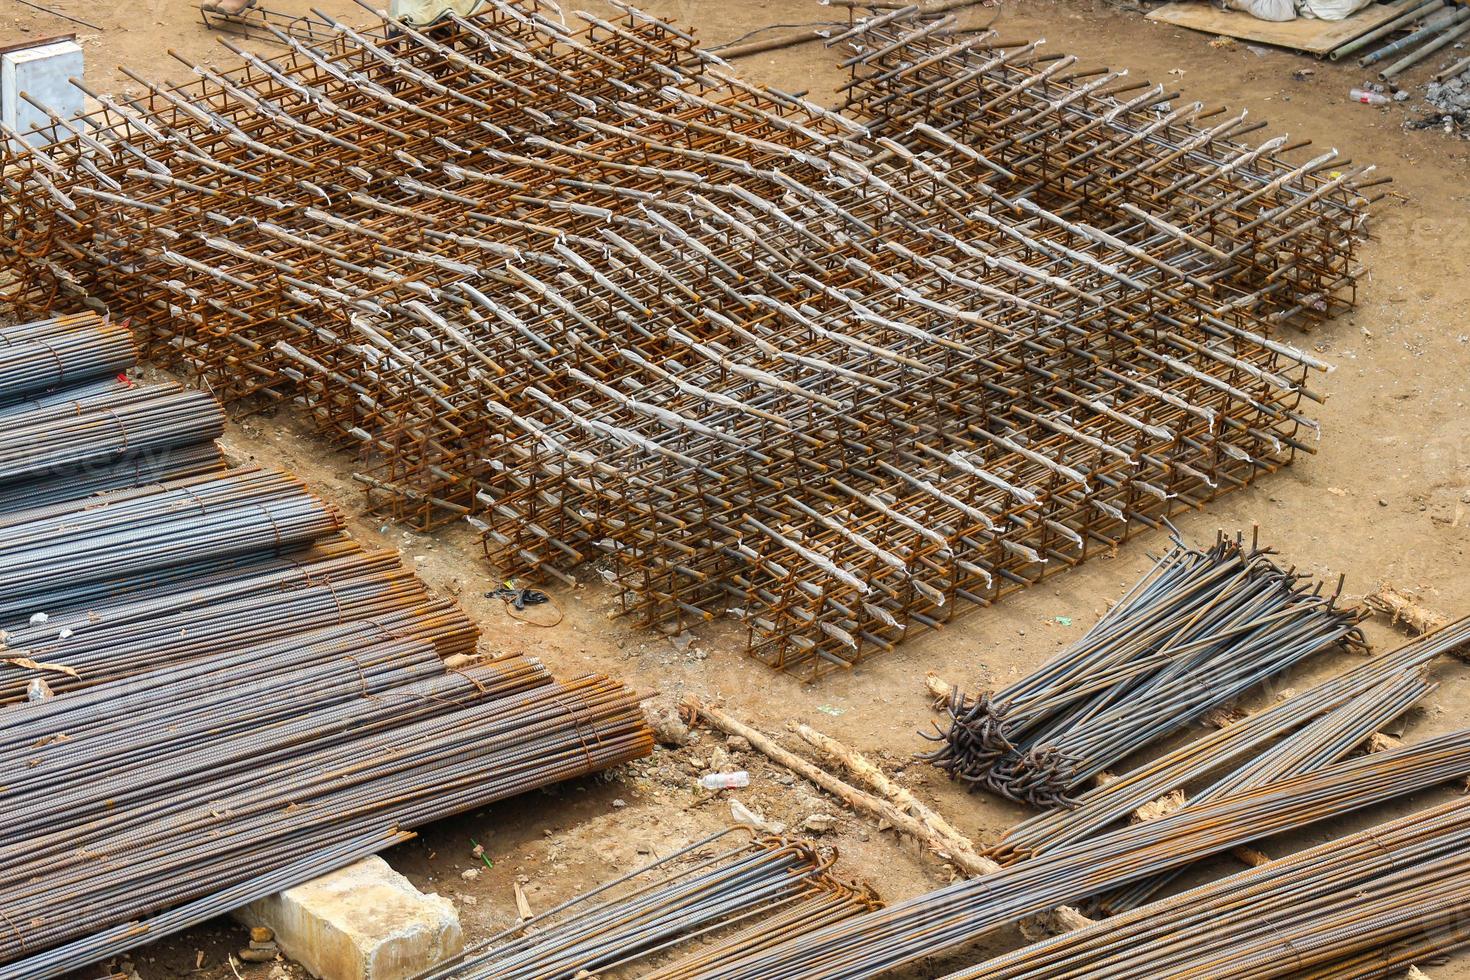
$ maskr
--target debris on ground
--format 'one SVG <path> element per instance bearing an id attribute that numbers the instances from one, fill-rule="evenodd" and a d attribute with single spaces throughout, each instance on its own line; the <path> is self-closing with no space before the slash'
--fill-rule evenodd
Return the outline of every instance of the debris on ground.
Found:
<path id="1" fill-rule="evenodd" d="M 1440 629 L 1450 621 L 1446 615 L 1421 605 L 1417 597 L 1388 584 L 1384 584 L 1376 591 L 1364 599 L 1364 604 L 1374 610 L 1388 616 L 1394 625 L 1402 625 L 1416 635 L 1422 635 Z"/>

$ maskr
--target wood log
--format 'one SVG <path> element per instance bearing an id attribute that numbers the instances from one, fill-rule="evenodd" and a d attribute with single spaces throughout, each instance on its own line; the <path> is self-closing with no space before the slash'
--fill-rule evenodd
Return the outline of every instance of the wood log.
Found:
<path id="1" fill-rule="evenodd" d="M 844 769 L 870 790 L 904 810 L 939 836 L 953 842 L 954 848 L 973 851 L 973 846 L 965 836 L 942 817 L 913 796 L 911 792 L 895 783 L 873 763 L 860 753 L 847 747 L 836 740 L 803 724 L 793 724 L 789 728 L 806 742 Z"/>
<path id="2" fill-rule="evenodd" d="M 779 765 L 804 778 L 831 794 L 855 811 L 876 818 L 921 844 L 969 876 L 991 874 L 1000 870 L 999 864 L 976 853 L 971 846 L 957 847 L 955 841 L 938 833 L 893 803 L 858 789 L 810 762 L 781 747 L 763 733 L 741 722 L 722 710 L 701 703 L 691 696 L 685 699 L 685 706 L 692 716 L 729 735 L 743 737 L 756 749 Z"/>

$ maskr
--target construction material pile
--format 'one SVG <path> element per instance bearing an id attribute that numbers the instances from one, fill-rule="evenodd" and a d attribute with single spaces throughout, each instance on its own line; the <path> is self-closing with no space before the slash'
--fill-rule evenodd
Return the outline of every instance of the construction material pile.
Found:
<path id="1" fill-rule="evenodd" d="M 421 975 L 418 980 L 547 980 L 623 970 L 636 962 L 645 980 L 687 980 L 735 957 L 758 951 L 881 906 L 869 889 L 844 882 L 828 873 L 833 860 L 820 857 L 809 842 L 776 837 L 755 837 L 743 827 L 716 834 L 516 925 L 449 962 Z"/>
<path id="2" fill-rule="evenodd" d="M 251 468 L 222 470 L 216 448 L 211 472 L 0 514 L 3 537 L 0 673 L 0 898 L 0 979 L 54 977 L 217 915 L 401 841 L 409 829 L 528 790 L 647 755 L 653 742 L 634 694 L 602 676 L 557 680 L 533 659 L 480 659 L 475 627 L 454 604 L 433 598 L 391 553 L 365 551 L 343 534 L 341 513 L 288 475 Z M 220 410 L 206 395 L 181 402 L 181 410 L 127 416 L 127 394 L 144 403 L 148 388 L 119 388 L 33 409 L 88 420 L 62 462 L 95 460 L 118 473 L 117 460 L 219 430 Z M 80 322 L 45 340 L 59 377 L 81 376 L 115 328 Z M 0 390 L 20 390 L 16 368 L 0 363 Z M 30 471 L 49 494 L 54 483 L 39 464 Z M 24 397 L 50 401 L 53 395 L 25 387 Z M 159 400 L 190 394 L 164 386 Z M 34 336 L 42 324 L 6 336 Z"/>
<path id="3" fill-rule="evenodd" d="M 1166 874 L 1200 858 L 1300 828 L 1470 774 L 1470 730 L 1462 730 L 1401 748 L 1348 760 L 1257 788 L 1239 790 L 1149 821 L 1100 834 L 1017 863 L 998 872 L 957 883 L 721 964 L 704 975 L 722 980 L 765 980 L 772 977 L 801 977 L 805 980 L 854 980 L 871 977 L 970 943 L 1004 924 L 1128 884 Z M 1373 948 L 1371 938 L 1361 942 L 1336 933 L 1344 941 L 1330 950 L 1332 956 L 1356 955 Z M 1396 919 L 1404 936 L 1416 932 L 1412 915 Z M 1383 865 L 1368 863 L 1361 870 L 1375 874 Z M 1256 973 L 1228 971 L 1222 975 L 1245 977 Z M 1424 817 L 1431 828 L 1436 814 Z M 1233 897 L 1247 900 L 1248 892 Z"/>
<path id="4" fill-rule="evenodd" d="M 1360 644 L 1356 611 L 1341 608 L 1305 577 L 1275 565 L 1268 549 L 1219 535 L 1210 550 L 1194 550 L 1179 541 L 1083 637 L 1037 671 L 997 692 L 967 697 L 956 690 L 949 705 L 950 725 L 935 738 L 942 746 L 924 757 L 955 778 L 1017 800 L 1045 806 L 1074 805 L 1071 793 L 1108 768 L 1318 652 L 1341 643 Z"/>
<path id="5" fill-rule="evenodd" d="M 1358 747 L 1373 733 L 1368 727 L 1374 719 L 1384 725 L 1434 689 L 1424 674 L 1433 660 L 1470 642 L 1469 617 L 1370 660 L 1233 723 L 1215 728 L 1080 795 L 1076 807 L 1039 814 L 1009 830 L 995 848 L 997 858 L 1008 863 L 1079 845 L 1136 813 L 1141 807 L 1177 791 L 1188 791 L 1193 802 L 1264 784 L 1275 774 L 1291 776 L 1330 764 Z M 1364 738 L 1348 742 L 1358 732 Z"/>
<path id="6" fill-rule="evenodd" d="M 1188 977 L 1204 980 L 1258 980 L 1286 976 L 1317 980 L 1398 976 L 1419 958 L 1465 943 L 1465 897 L 1470 886 L 1470 801 L 1457 800 L 1426 811 L 1413 813 L 1004 956 L 950 976 L 945 980 L 1058 980 L 1065 977 Z"/>
<path id="7" fill-rule="evenodd" d="M 100 492 L 215 471 L 224 465 L 213 441 L 222 431 L 223 415 L 217 402 L 206 393 L 186 390 L 176 384 L 139 384 L 122 375 L 136 363 L 137 351 L 130 331 L 89 313 L 0 329 L 0 515 Z"/>
<path id="8" fill-rule="evenodd" d="M 985 33 L 947 37 L 948 20 L 908 34 L 890 17 L 852 31 L 873 94 L 847 115 L 741 81 L 683 31 L 630 9 L 615 23 L 584 14 L 574 30 L 546 5 L 493 2 L 479 15 L 420 30 L 390 19 L 360 30 L 325 20 L 331 44 L 278 35 L 290 53 L 224 73 L 195 65 L 196 83 L 171 89 L 134 75 L 145 96 L 109 98 L 51 146 L 7 145 L 0 236 L 22 307 L 87 298 L 145 326 L 154 354 L 192 370 L 229 397 L 293 399 L 366 459 L 362 479 L 380 499 L 423 524 L 471 515 L 506 574 L 558 576 L 600 558 L 630 614 L 649 625 L 742 616 L 753 656 L 807 676 L 842 665 L 1081 561 L 1177 507 L 1200 505 L 1311 449 L 1308 372 L 1326 365 L 1268 336 L 1277 324 L 1330 316 L 1351 300 L 1367 172 L 1328 153 L 1297 162 L 1282 139 L 1248 147 L 1240 123 L 1202 126 L 1213 112 L 1169 105 L 1161 94 Z M 984 133 L 948 124 L 941 110 L 984 121 Z"/>

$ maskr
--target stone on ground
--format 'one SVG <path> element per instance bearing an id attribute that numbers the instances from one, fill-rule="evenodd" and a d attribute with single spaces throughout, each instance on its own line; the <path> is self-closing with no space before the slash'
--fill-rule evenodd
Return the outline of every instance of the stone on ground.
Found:
<path id="1" fill-rule="evenodd" d="M 314 880 L 243 907 L 235 916 L 248 926 L 271 928 L 282 952 L 322 980 L 399 980 L 412 976 L 463 950 L 463 933 L 455 905 L 438 895 L 422 893 L 378 856 L 373 856 Z"/>

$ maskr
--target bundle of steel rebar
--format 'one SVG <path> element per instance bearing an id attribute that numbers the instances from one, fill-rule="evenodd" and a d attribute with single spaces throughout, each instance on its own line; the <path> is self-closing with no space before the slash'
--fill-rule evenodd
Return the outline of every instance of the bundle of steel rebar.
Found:
<path id="1" fill-rule="evenodd" d="M 222 457 L 213 442 L 223 430 L 223 409 L 212 396 L 173 384 L 139 385 L 120 374 L 135 363 L 136 351 L 129 331 L 89 313 L 0 329 L 0 417 L 5 421 L 0 437 L 0 513 L 44 506 L 103 492 L 200 475 L 223 469 Z"/>
<path id="2" fill-rule="evenodd" d="M 1064 174 L 1117 174 L 1083 212 L 1018 170 L 996 169 L 986 147 L 929 125 L 887 130 L 738 79 L 682 30 L 625 6 L 616 22 L 585 14 L 569 28 L 550 5 L 496 1 L 474 18 L 449 17 L 430 32 L 381 16 L 365 29 L 326 19 L 332 41 L 279 35 L 288 53 L 225 72 L 190 64 L 197 81 L 171 88 L 137 76 L 139 99 L 97 95 L 98 112 L 53 125 L 64 138 L 42 147 L 7 141 L 0 239 L 25 309 L 85 297 L 145 326 L 151 352 L 195 372 L 228 397 L 291 399 L 364 458 L 362 480 L 376 500 L 425 525 L 470 516 L 505 574 L 559 576 L 601 559 L 631 616 L 652 626 L 740 616 L 754 657 L 807 676 L 845 665 L 1096 554 L 1176 508 L 1198 506 L 1312 450 L 1308 374 L 1327 365 L 1269 336 L 1277 324 L 1332 313 L 1350 296 L 1366 172 L 1331 157 L 1298 162 L 1281 141 L 1246 148 L 1241 132 L 1136 104 L 986 34 L 955 43 L 1002 68 L 986 85 L 1014 88 L 1005 72 L 1035 63 L 1038 82 L 1006 116 L 1006 139 L 1061 141 L 1073 155 L 1100 150 Z M 1098 115 L 1148 131 L 1125 139 Z"/>
<path id="3" fill-rule="evenodd" d="M 7 416 L 0 434 L 0 512 L 32 508 L 105 491 L 182 478 L 224 468 L 214 441 L 223 431 L 223 413 L 217 401 L 206 392 L 188 391 L 177 385 L 150 385 L 128 387 Z"/>
<path id="4" fill-rule="evenodd" d="M 970 698 L 956 691 L 949 704 L 949 728 L 927 737 L 943 744 L 924 758 L 973 789 L 982 787 L 1016 800 L 1047 806 L 1074 804 L 1070 793 L 1104 770 L 1319 651 L 1341 643 L 1358 644 L 1357 611 L 1337 607 L 1336 596 L 1325 596 L 1304 577 L 1273 563 L 1270 550 L 1219 534 L 1211 548 L 1197 551 L 1179 540 L 1083 637 L 1037 671 L 999 691 Z"/>
<path id="5" fill-rule="evenodd" d="M 722 980 L 766 980 L 771 977 L 800 977 L 804 980 L 853 980 L 874 976 L 975 940 L 998 926 L 1140 879 L 1157 875 L 1204 856 L 1325 820 L 1470 773 L 1470 730 L 1464 730 L 1404 748 L 1354 759 L 1261 788 L 1236 793 L 1023 861 L 994 874 L 966 880 L 873 913 L 862 915 L 761 952 L 721 964 L 705 976 Z"/>
<path id="6" fill-rule="evenodd" d="M 1373 976 L 1381 948 L 1393 943 L 1437 942 L 1440 931 L 1461 926 L 1470 900 L 1470 801 L 1457 800 L 1425 811 L 1413 813 L 1002 956 L 950 975 L 946 980 L 1033 980 L 1071 978 L 1218 978 L 1222 980 L 1261 980 L 1282 976 Z"/>
<path id="7" fill-rule="evenodd" d="M 1 515 L 0 623 L 0 803 L 0 978 L 47 978 L 167 934 L 405 839 L 407 828 L 555 781 L 600 770 L 650 752 L 653 740 L 633 694 L 602 676 L 557 681 L 535 660 L 476 658 L 477 629 L 454 604 L 432 598 L 391 552 L 365 551 L 343 535 L 338 511 L 286 474 L 249 468 L 134 486 L 191 458 L 204 470 L 219 467 L 220 407 L 208 396 L 170 386 L 88 381 L 70 387 L 74 366 L 109 353 L 86 338 L 89 330 L 112 341 L 116 330 L 60 318 L 0 333 L 0 353 L 15 353 L 16 370 L 0 357 L 0 388 L 17 395 L 0 440 L 0 493 L 37 505 Z M 57 355 L 53 375 L 40 374 L 25 360 L 39 343 Z M 68 498 L 101 488 L 112 492 L 87 499 Z"/>
<path id="8" fill-rule="evenodd" d="M 4 769 L 1 897 L 14 926 L 0 939 L 0 962 L 15 961 L 0 976 L 31 977 L 53 965 L 43 950 L 211 895 L 307 853 L 367 833 L 412 827 L 571 776 L 595 771 L 648 753 L 652 741 L 633 695 L 601 677 L 554 682 L 539 664 L 520 658 L 471 664 L 447 673 L 432 641 L 447 629 L 474 637 L 462 615 L 447 606 L 390 616 L 224 655 L 1 711 L 0 734 L 11 747 Z"/>
<path id="9" fill-rule="evenodd" d="M 715 834 L 520 923 L 419 976 L 418 980 L 563 980 L 594 973 L 615 972 L 639 963 L 641 977 L 677 980 L 702 973 L 706 966 L 764 948 L 881 906 L 870 890 L 843 882 L 828 873 L 832 860 L 820 857 L 809 842 L 777 837 L 757 837 L 741 827 Z M 702 942 L 708 945 L 685 955 L 682 947 Z M 651 964 L 671 956 L 675 959 L 659 967 Z"/>
<path id="10" fill-rule="evenodd" d="M 335 508 L 286 474 L 251 467 L 113 493 L 95 500 L 86 499 L 0 515 L 0 622 L 44 617 L 85 597 L 106 596 L 114 582 L 164 568 L 173 574 L 208 572 L 227 559 L 284 551 L 340 529 L 342 518 Z"/>
<path id="11" fill-rule="evenodd" d="M 1129 818 L 1136 810 L 1174 791 L 1191 791 L 1237 766 L 1244 784 L 1254 784 L 1252 765 L 1261 765 L 1268 774 L 1282 758 L 1271 755 L 1272 747 L 1335 711 L 1339 720 L 1363 717 L 1357 713 L 1380 717 L 1372 692 L 1399 683 L 1407 684 L 1406 699 L 1416 683 L 1401 678 L 1418 676 L 1435 658 L 1470 644 L 1470 620 L 1468 616 L 1225 727 L 1212 730 L 1081 795 L 1079 807 L 1040 814 L 1011 828 L 996 847 L 996 856 L 1005 863 L 1076 846 Z M 1323 728 L 1296 745 L 1309 746 L 1332 729 Z M 1397 694 L 1388 698 L 1390 706 L 1397 701 Z M 1346 707 L 1356 701 L 1358 708 Z"/>
<path id="12" fill-rule="evenodd" d="M 32 680 L 43 679 L 54 693 L 94 685 L 195 660 L 202 655 L 249 648 L 271 639 L 299 637 L 319 629 L 361 621 L 377 621 L 385 615 L 428 606 L 431 601 L 421 581 L 400 566 L 396 554 L 389 552 L 363 552 L 343 560 L 312 563 L 285 571 L 244 576 L 214 587 L 193 590 L 173 596 L 89 607 L 84 613 L 53 618 L 4 635 L 5 650 L 0 653 L 0 703 L 25 700 Z M 473 653 L 473 642 L 465 649 L 441 648 L 442 657 Z"/>
<path id="13" fill-rule="evenodd" d="M 127 327 L 111 323 L 92 313 L 71 315 L 0 329 L 0 407 L 10 407 L 41 397 L 53 397 L 66 389 L 97 382 L 126 370 L 137 361 L 137 352 L 132 333 Z"/>
<path id="14" fill-rule="evenodd" d="M 147 918 L 126 922 L 37 955 L 13 966 L 0 965 L 0 976 L 12 980 L 48 980 L 74 973 L 78 964 L 105 962 L 128 951 L 228 914 L 232 911 L 301 884 L 416 836 L 403 830 L 386 833 L 374 831 L 300 855 L 289 862 L 200 899 L 196 899 Z M 114 974 L 112 980 L 125 980 L 127 974 Z"/>

